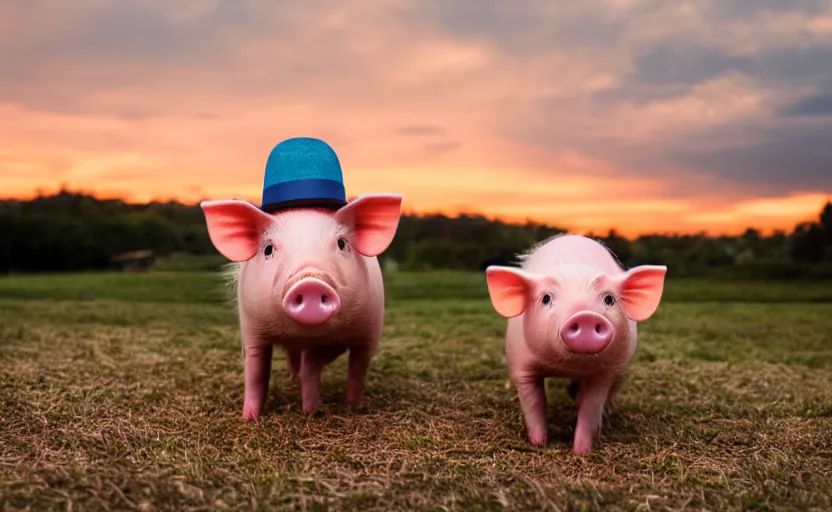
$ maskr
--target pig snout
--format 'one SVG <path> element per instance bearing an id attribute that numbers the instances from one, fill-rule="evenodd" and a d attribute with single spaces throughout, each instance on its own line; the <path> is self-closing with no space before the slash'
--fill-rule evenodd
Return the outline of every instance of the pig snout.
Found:
<path id="1" fill-rule="evenodd" d="M 606 347 L 612 339 L 614 330 L 612 324 L 602 315 L 589 311 L 581 311 L 568 318 L 564 323 L 561 330 L 561 339 L 566 348 L 573 353 L 590 354 L 598 353 Z"/>
<path id="2" fill-rule="evenodd" d="M 298 281 L 288 289 L 284 296 L 283 307 L 289 317 L 299 323 L 306 325 L 318 325 L 324 323 L 340 310 L 340 299 L 336 292 L 331 286 L 319 279 L 310 277 Z"/>

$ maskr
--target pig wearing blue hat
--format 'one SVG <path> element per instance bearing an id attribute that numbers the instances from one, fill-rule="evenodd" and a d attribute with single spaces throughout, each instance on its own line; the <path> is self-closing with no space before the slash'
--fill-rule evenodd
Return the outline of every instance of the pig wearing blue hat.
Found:
<path id="1" fill-rule="evenodd" d="M 387 249 L 395 236 L 401 213 L 402 194 L 367 194 L 347 202 L 340 162 L 334 150 L 323 141 L 312 138 L 292 138 L 277 144 L 267 158 L 260 208 L 241 200 L 216 200 L 201 202 L 211 241 L 218 251 L 233 262 L 231 275 L 235 284 L 244 358 L 244 387 L 243 420 L 256 420 L 260 417 L 269 385 L 273 348 L 277 346 L 285 352 L 290 375 L 300 382 L 303 411 L 308 414 L 316 411 L 319 401 L 323 368 L 347 351 L 349 359 L 345 402 L 354 406 L 361 403 L 369 366 L 382 334 L 384 306 L 383 279 L 377 256 Z"/>

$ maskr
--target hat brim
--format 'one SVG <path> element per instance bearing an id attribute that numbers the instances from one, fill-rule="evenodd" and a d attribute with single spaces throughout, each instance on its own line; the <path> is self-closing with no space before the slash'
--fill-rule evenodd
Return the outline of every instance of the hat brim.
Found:
<path id="1" fill-rule="evenodd" d="M 271 185 L 265 188 L 263 193 L 261 210 L 268 213 L 288 208 L 309 207 L 316 207 L 334 209 L 339 209 L 347 204 L 343 183 L 334 180 L 318 179 L 300 179 Z"/>
<path id="2" fill-rule="evenodd" d="M 296 199 L 284 201 L 269 203 L 261 206 L 260 209 L 267 213 L 273 213 L 280 210 L 295 208 L 324 208 L 334 210 L 338 210 L 348 203 L 345 201 L 334 199 Z"/>

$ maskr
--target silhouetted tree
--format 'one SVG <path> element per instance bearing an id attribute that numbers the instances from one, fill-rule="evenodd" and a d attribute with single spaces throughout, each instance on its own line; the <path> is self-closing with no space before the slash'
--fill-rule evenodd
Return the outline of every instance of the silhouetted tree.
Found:
<path id="1" fill-rule="evenodd" d="M 748 228 L 741 237 L 743 248 L 748 251 L 754 256 L 759 256 L 764 252 L 763 239 L 759 231 L 753 228 Z"/>
<path id="2" fill-rule="evenodd" d="M 795 261 L 813 263 L 823 261 L 825 253 L 825 234 L 820 224 L 813 222 L 804 222 L 797 226 L 791 236 L 791 256 Z"/>
<path id="3" fill-rule="evenodd" d="M 824 230 L 827 235 L 832 236 L 832 202 L 827 202 L 821 211 L 819 217 L 820 225 Z"/>
<path id="4" fill-rule="evenodd" d="M 73 193 L 64 188 L 54 195 L 41 194 L 28 201 L 0 200 L 0 273 L 15 271 L 48 271 L 104 268 L 112 255 L 130 250 L 151 249 L 160 254 L 175 252 L 218 255 L 208 236 L 204 215 L 199 206 L 168 202 L 130 204 L 114 199 L 98 199 L 89 195 Z M 817 221 L 799 224 L 790 235 L 782 230 L 766 237 L 753 227 L 736 237 L 710 237 L 703 233 L 678 235 L 649 234 L 630 240 L 613 230 L 598 239 L 608 247 L 627 268 L 640 264 L 667 264 L 671 276 L 699 275 L 720 268 L 734 275 L 787 278 L 810 275 L 808 268 L 825 260 L 832 262 L 832 204 L 827 203 L 820 211 Z M 395 259 L 402 269 L 452 269 L 481 271 L 489 264 L 515 264 L 518 256 L 536 243 L 566 231 L 560 227 L 531 222 L 510 224 L 467 213 L 454 218 L 439 214 L 418 216 L 403 215 L 395 238 L 383 257 Z"/>
<path id="5" fill-rule="evenodd" d="M 824 234 L 825 258 L 828 261 L 832 261 L 832 202 L 827 202 L 821 212 L 819 218 L 820 226 Z"/>
<path id="6" fill-rule="evenodd" d="M 600 239 L 615 256 L 625 268 L 629 267 L 632 254 L 631 250 L 630 243 L 627 239 L 619 235 L 615 229 L 611 229 L 605 238 Z"/>

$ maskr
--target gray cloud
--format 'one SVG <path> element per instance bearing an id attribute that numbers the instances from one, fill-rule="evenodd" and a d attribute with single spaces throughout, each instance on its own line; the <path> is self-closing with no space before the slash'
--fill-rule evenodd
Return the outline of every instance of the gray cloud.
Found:
<path id="1" fill-rule="evenodd" d="M 75 17 L 38 37 L 28 37 L 25 32 L 39 29 L 49 17 L 69 14 L 51 3 L 35 0 L 31 2 L 13 2 L 6 23 L 0 22 L 0 31 L 16 26 L 21 33 L 9 35 L 8 44 L 0 45 L 0 60 L 4 62 L 3 79 L 0 83 L 0 100 L 12 101 L 33 109 L 68 114 L 107 114 L 116 109 L 121 117 L 135 120 L 169 114 L 159 107 L 152 112 L 128 105 L 103 103 L 95 97 L 97 92 L 131 90 L 146 105 L 160 84 L 177 83 L 183 100 L 204 89 L 220 89 L 239 94 L 254 89 L 278 91 L 290 81 L 306 75 L 322 75 L 327 66 L 339 60 L 332 54 L 329 59 L 303 59 L 303 42 L 293 41 L 303 30 L 297 18 L 307 13 L 294 7 L 246 0 L 220 0 L 215 3 L 201 2 L 209 7 L 189 15 L 175 16 L 176 7 L 200 2 L 169 3 L 158 0 L 121 0 L 103 3 L 81 0 L 73 6 Z M 271 54 L 281 56 L 293 45 L 297 58 L 287 63 L 263 58 L 258 68 L 242 68 L 249 76 L 239 73 L 241 47 L 257 44 L 257 39 L 269 34 L 280 35 L 263 49 L 263 57 Z M 306 6 L 311 14 L 320 2 L 311 0 Z"/>
<path id="2" fill-rule="evenodd" d="M 413 3 L 407 12 L 409 16 L 419 19 L 461 38 L 482 40 L 495 45 L 510 53 L 521 56 L 539 54 L 557 48 L 565 49 L 586 46 L 604 47 L 616 44 L 629 22 L 627 16 L 615 16 L 591 2 L 574 4 L 570 2 L 556 4 L 543 0 L 536 0 L 520 2 L 505 2 L 501 0 L 460 0 L 452 2 L 444 0 L 426 0 Z"/>
<path id="3" fill-rule="evenodd" d="M 739 57 L 721 54 L 709 48 L 697 48 L 689 46 L 654 48 L 635 60 L 637 71 L 633 79 L 619 90 L 606 93 L 621 101 L 634 98 L 636 103 L 651 101 L 643 92 L 667 91 L 670 95 L 689 91 L 695 86 L 729 73 L 739 73 L 751 79 L 757 86 L 780 92 L 761 106 L 770 116 L 737 120 L 693 133 L 684 133 L 674 137 L 663 137 L 653 145 L 644 147 L 642 152 L 653 155 L 653 163 L 663 162 L 667 169 L 695 170 L 707 172 L 734 183 L 743 184 L 749 193 L 774 195 L 793 190 L 832 190 L 832 118 L 810 125 L 792 122 L 788 119 L 802 116 L 819 118 L 832 112 L 832 97 L 827 93 L 812 94 L 790 101 L 792 87 L 808 87 L 819 91 L 828 90 L 827 85 L 832 83 L 832 45 L 772 48 L 749 56 Z M 642 165 L 643 172 L 649 172 L 649 166 Z"/>
<path id="4" fill-rule="evenodd" d="M 615 86 L 592 93 L 583 113 L 603 118 L 613 108 L 628 105 L 643 109 L 652 103 L 683 97 L 697 86 L 730 74 L 747 77 L 755 86 L 773 93 L 761 106 L 761 114 L 707 127 L 657 134 L 651 140 L 638 141 L 598 136 L 585 132 L 569 133 L 570 118 L 566 115 L 574 98 L 540 98 L 535 102 L 542 117 L 523 126 L 508 127 L 505 133 L 521 141 L 552 150 L 577 149 L 588 155 L 615 163 L 645 177 L 675 177 L 680 185 L 671 187 L 668 192 L 674 195 L 691 195 L 711 191 L 715 193 L 731 190 L 742 194 L 779 195 L 795 190 L 832 190 L 832 117 L 810 126 L 789 122 L 789 118 L 800 116 L 822 117 L 832 113 L 832 95 L 822 92 L 792 100 L 797 87 L 827 92 L 832 85 L 832 41 L 804 40 L 799 43 L 765 46 L 754 52 L 733 53 L 708 41 L 679 37 L 639 45 L 631 51 L 632 72 L 623 75 Z M 829 3 L 812 1 L 789 3 L 773 0 L 761 2 L 716 2 L 713 15 L 723 16 L 715 21 L 746 19 L 767 11 L 816 13 L 829 10 Z M 694 173 L 712 175 L 714 180 L 685 184 L 684 175 Z"/>
<path id="5" fill-rule="evenodd" d="M 577 134 L 564 141 L 561 135 L 563 128 L 555 125 L 533 125 L 505 134 L 539 148 L 559 150 L 574 149 L 628 170 L 628 174 L 666 182 L 667 187 L 664 193 L 667 197 L 692 197 L 708 195 L 776 197 L 792 191 L 832 191 L 832 122 L 810 123 L 792 122 L 778 116 L 767 120 L 753 119 L 687 132 L 681 135 L 671 133 L 644 140 L 597 136 L 590 133 Z M 608 175 L 612 179 L 618 178 L 612 169 Z M 542 167 L 547 162 L 538 162 Z"/>
<path id="6" fill-rule="evenodd" d="M 60 24 L 60 29 L 36 38 L 19 36 L 12 56 L 18 64 L 25 63 L 25 57 L 38 56 L 45 58 L 78 58 L 88 62 L 127 62 L 132 66 L 148 64 L 158 71 L 170 65 L 193 64 L 193 59 L 204 60 L 228 55 L 235 49 L 226 43 L 243 31 L 256 31 L 268 27 L 271 18 L 260 9 L 254 9 L 251 2 L 222 0 L 215 3 L 215 7 L 189 16 L 175 17 L 175 10 L 161 1 L 125 0 L 104 3 L 81 0 L 74 7 L 76 16 L 69 19 L 73 23 Z M 15 2 L 10 17 L 22 32 L 40 24 L 51 16 L 67 14 L 49 1 Z M 41 61 L 15 67 L 17 72 L 38 69 Z M 288 23 L 272 27 L 284 31 L 291 28 Z"/>
<path id="7" fill-rule="evenodd" d="M 729 20 L 746 20 L 762 13 L 786 14 L 796 12 L 808 14 L 820 14 L 829 10 L 829 2 L 825 0 L 717 0 L 711 4 L 715 16 L 720 19 Z"/>
<path id="8" fill-rule="evenodd" d="M 739 57 L 728 55 L 712 48 L 698 47 L 686 42 L 669 42 L 671 43 L 650 46 L 643 51 L 634 55 L 634 65 L 635 71 L 632 77 L 633 82 L 641 84 L 665 84 L 689 86 L 704 82 L 730 71 L 748 72 L 752 66 L 752 60 L 747 57 Z"/>
<path id="9" fill-rule="evenodd" d="M 783 116 L 822 116 L 832 114 L 832 94 L 815 95 L 807 96 L 786 106 L 780 111 Z"/>
<path id="10" fill-rule="evenodd" d="M 628 77 L 627 85 L 696 85 L 730 72 L 737 72 L 755 79 L 764 85 L 790 85 L 813 84 L 832 80 L 832 42 L 825 44 L 775 47 L 744 55 L 732 55 L 713 47 L 683 41 L 671 42 L 649 46 L 633 55 L 634 73 Z"/>
<path id="11" fill-rule="evenodd" d="M 691 168 L 708 169 L 733 181 L 745 183 L 752 189 L 763 189 L 773 193 L 785 190 L 832 190 L 832 124 L 818 126 L 806 125 L 760 127 L 755 141 L 750 145 L 702 151 L 675 149 L 669 155 L 676 161 Z"/>
<path id="12" fill-rule="evenodd" d="M 106 113 L 108 107 L 97 109 L 91 106 L 91 92 L 118 88 L 144 86 L 149 87 L 170 69 L 196 62 L 204 63 L 205 57 L 231 51 L 218 40 L 216 30 L 223 26 L 215 17 L 177 27 L 165 13 L 151 8 L 152 2 L 127 1 L 99 4 L 96 8 L 76 6 L 85 16 L 74 20 L 61 30 L 38 38 L 19 37 L 16 43 L 1 54 L 4 65 L 3 79 L 0 83 L 0 98 L 16 102 L 29 108 L 60 113 Z M 14 25 L 22 25 L 34 29 L 49 16 L 50 6 L 36 2 L 15 2 Z M 131 106 L 121 106 L 119 115 L 130 120 L 150 116 Z"/>

